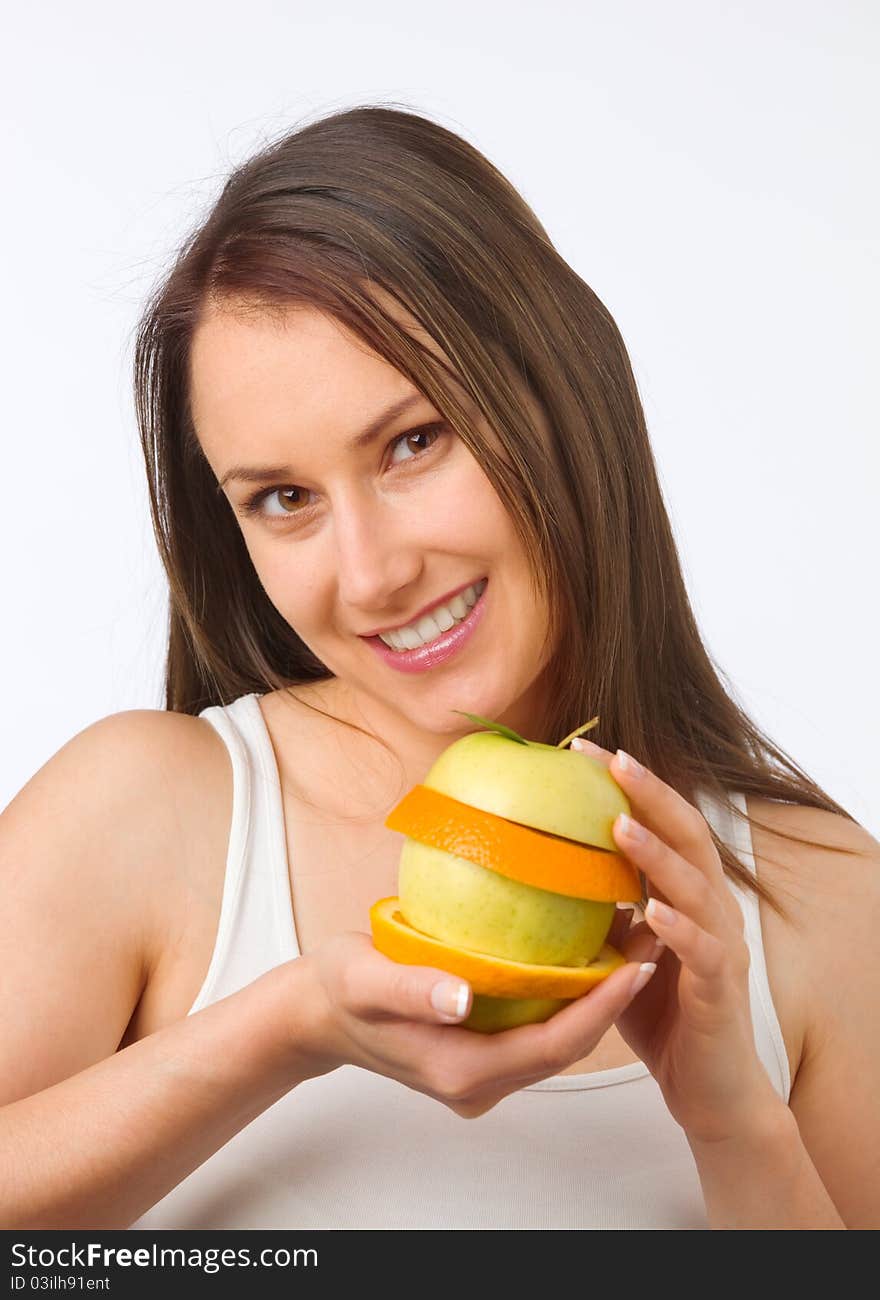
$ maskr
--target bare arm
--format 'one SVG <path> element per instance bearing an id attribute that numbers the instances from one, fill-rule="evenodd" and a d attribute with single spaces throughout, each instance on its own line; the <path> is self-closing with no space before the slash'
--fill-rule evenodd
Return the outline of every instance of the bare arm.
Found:
<path id="1" fill-rule="evenodd" d="M 199 722 L 182 716 L 147 710 L 111 715 L 75 736 L 35 774 L 0 817 L 0 1228 L 124 1227 L 144 1212 L 248 1123 L 307 1075 L 292 1044 L 300 1028 L 297 1010 L 306 980 L 305 958 L 285 964 L 218 1003 L 118 1051 L 127 1026 L 161 952 L 164 897 L 173 896 L 174 873 L 185 869 L 196 846 L 187 838 L 189 788 L 199 765 Z"/>
<path id="2" fill-rule="evenodd" d="M 237 992 L 38 1093 L 13 1102 L 0 1110 L 0 1166 L 5 1172 L 0 1191 L 0 1228 L 126 1228 L 295 1084 L 317 1072 L 296 1049 L 296 1005 L 306 1005 L 307 959 L 299 958 L 274 969 Z"/>
<path id="3" fill-rule="evenodd" d="M 779 1099 L 778 1104 L 764 1114 L 755 1116 L 751 1132 L 715 1142 L 691 1143 L 705 1200 L 710 1228 L 724 1230 L 845 1230 L 847 1226 L 832 1200 L 805 1146 L 792 1111 Z"/>
<path id="4" fill-rule="evenodd" d="M 753 1119 L 746 1131 L 717 1142 L 691 1143 L 706 1201 L 710 1227 L 725 1229 L 778 1229 L 864 1230 L 880 1228 L 880 1116 L 876 1101 L 880 1078 L 880 952 L 876 940 L 880 915 L 880 844 L 861 826 L 825 810 L 761 801 L 760 816 L 772 828 L 816 841 L 813 845 L 768 838 L 768 859 L 784 869 L 786 901 L 800 940 L 787 954 L 807 1007 L 804 1048 L 786 1106 L 780 1099 Z M 837 854 L 828 845 L 855 851 L 855 856 Z"/>

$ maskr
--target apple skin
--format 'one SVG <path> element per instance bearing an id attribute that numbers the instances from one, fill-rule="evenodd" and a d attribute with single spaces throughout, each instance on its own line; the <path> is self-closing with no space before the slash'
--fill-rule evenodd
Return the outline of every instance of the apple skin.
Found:
<path id="1" fill-rule="evenodd" d="M 631 812 L 629 800 L 602 763 L 591 756 L 532 741 L 523 744 L 491 731 L 479 731 L 467 735 L 449 745 L 438 757 L 421 783 L 475 807 L 524 825 L 599 848 L 620 852 L 611 832 L 617 814 Z"/>
<path id="2" fill-rule="evenodd" d="M 513 879 L 441 849 L 407 838 L 402 848 L 398 871 L 398 892 L 401 913 L 409 925 L 443 942 L 512 960 L 545 965 L 587 965 L 600 951 L 614 918 L 615 903 L 581 899 L 545 890 Z"/>
<path id="3" fill-rule="evenodd" d="M 462 1027 L 484 1033 L 492 1033 L 530 1023 L 539 1023 L 548 1019 L 563 1007 L 568 1005 L 573 999 L 541 999 L 505 998 L 473 994 L 471 1012 L 462 1023 Z"/>

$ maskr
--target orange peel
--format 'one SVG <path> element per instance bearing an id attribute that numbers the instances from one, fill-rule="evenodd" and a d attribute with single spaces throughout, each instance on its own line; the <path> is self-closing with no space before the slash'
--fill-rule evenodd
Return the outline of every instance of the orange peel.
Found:
<path id="1" fill-rule="evenodd" d="M 641 901 L 642 893 L 638 873 L 623 855 L 531 828 L 475 807 L 425 785 L 418 784 L 411 788 L 387 816 L 384 824 L 414 840 L 439 848 L 520 882 L 567 896 L 603 902 Z"/>
<path id="2" fill-rule="evenodd" d="M 625 962 L 623 955 L 606 942 L 590 964 L 582 966 L 543 965 L 523 963 L 443 943 L 409 926 L 399 911 L 399 897 L 391 896 L 376 901 L 369 910 L 374 947 L 390 959 L 405 964 L 432 966 L 469 981 L 474 993 L 507 998 L 576 998 L 586 993 Z"/>

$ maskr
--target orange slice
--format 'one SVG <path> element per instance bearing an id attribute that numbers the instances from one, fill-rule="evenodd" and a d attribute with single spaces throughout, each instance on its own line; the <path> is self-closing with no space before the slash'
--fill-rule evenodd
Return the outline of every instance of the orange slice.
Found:
<path id="1" fill-rule="evenodd" d="M 475 993 L 512 998 L 576 998 L 587 992 L 625 962 L 625 958 L 611 945 L 605 944 L 592 962 L 582 967 L 523 963 L 445 944 L 409 926 L 399 911 L 399 899 L 395 896 L 377 900 L 369 911 L 374 946 L 387 957 L 400 963 L 435 967 L 467 980 Z"/>
<path id="2" fill-rule="evenodd" d="M 413 839 L 448 852 L 523 883 L 568 896 L 596 901 L 639 901 L 642 896 L 638 873 L 623 855 L 536 830 L 472 806 L 422 784 L 415 785 L 387 816 L 384 825 Z"/>

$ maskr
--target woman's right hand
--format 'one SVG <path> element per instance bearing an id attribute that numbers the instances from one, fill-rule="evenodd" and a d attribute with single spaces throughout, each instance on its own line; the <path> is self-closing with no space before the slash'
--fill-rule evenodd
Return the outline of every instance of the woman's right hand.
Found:
<path id="1" fill-rule="evenodd" d="M 626 958 L 628 963 L 543 1023 L 524 1025 L 491 1035 L 463 1028 L 457 1018 L 447 1016 L 433 1005 L 431 995 L 438 984 L 463 982 L 435 967 L 399 964 L 382 955 L 365 932 L 347 931 L 334 935 L 294 962 L 308 966 L 312 997 L 303 1040 L 302 1020 L 298 1045 L 318 1075 L 350 1063 L 394 1079 L 439 1101 L 464 1118 L 476 1118 L 492 1108 L 508 1094 L 558 1072 L 590 1053 L 634 996 L 632 990 L 641 962 L 651 959 L 656 939 L 645 924 L 627 932 L 629 913 L 620 913 L 609 939 Z M 472 996 L 470 986 L 462 1019 L 470 1013 Z"/>

